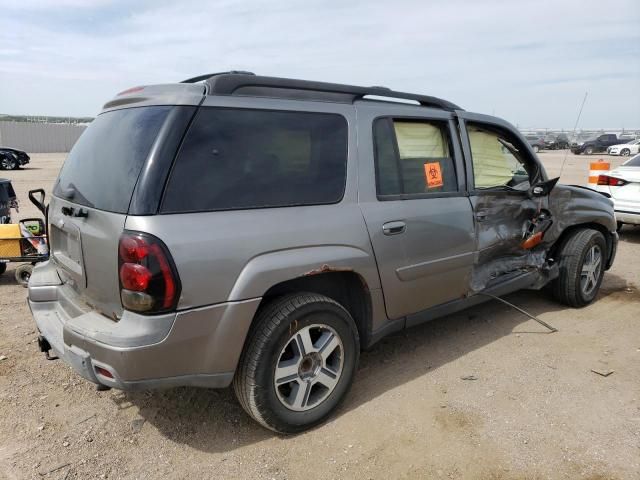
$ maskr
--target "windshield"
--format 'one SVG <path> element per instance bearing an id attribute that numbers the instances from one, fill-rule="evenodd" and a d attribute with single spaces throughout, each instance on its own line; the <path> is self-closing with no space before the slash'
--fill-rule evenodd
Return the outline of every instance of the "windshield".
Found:
<path id="1" fill-rule="evenodd" d="M 635 145 L 635 144 L 640 142 L 640 140 L 635 139 L 631 140 L 625 143 L 631 145 Z"/>
<path id="2" fill-rule="evenodd" d="M 98 116 L 81 136 L 66 160 L 54 187 L 54 194 L 78 204 L 116 213 L 126 213 L 139 175 L 160 129 L 171 107 L 167 106 L 153 106 L 118 110 L 104 113 Z"/>

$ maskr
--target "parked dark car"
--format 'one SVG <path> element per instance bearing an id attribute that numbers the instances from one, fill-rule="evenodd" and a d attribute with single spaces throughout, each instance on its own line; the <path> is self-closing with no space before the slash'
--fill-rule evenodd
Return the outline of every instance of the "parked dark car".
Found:
<path id="1" fill-rule="evenodd" d="M 565 149 L 569 148 L 570 144 L 567 134 L 559 134 L 557 135 L 547 135 L 545 138 L 545 148 L 547 149 L 554 150 Z"/>
<path id="2" fill-rule="evenodd" d="M 534 135 L 526 135 L 525 137 L 535 153 L 537 153 L 541 150 L 546 148 L 546 146 L 544 138 Z"/>
<path id="3" fill-rule="evenodd" d="M 607 148 L 615 144 L 625 143 L 625 141 L 620 139 L 614 134 L 603 134 L 587 140 L 582 143 L 572 145 L 571 148 L 572 153 L 577 154 L 584 153 L 588 155 L 595 153 L 599 153 L 606 152 Z"/>
<path id="4" fill-rule="evenodd" d="M 0 146 L 0 168 L 4 170 L 12 170 L 17 169 L 26 164 L 30 162 L 30 158 L 27 153 L 13 148 Z"/>

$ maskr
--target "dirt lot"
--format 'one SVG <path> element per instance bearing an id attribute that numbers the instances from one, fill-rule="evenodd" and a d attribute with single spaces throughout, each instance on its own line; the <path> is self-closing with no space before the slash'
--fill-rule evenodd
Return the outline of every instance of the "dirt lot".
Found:
<path id="1" fill-rule="evenodd" d="M 0 355 L 8 357 L 0 362 L 0 477 L 9 479 L 160 478 L 323 478 L 359 478 L 367 479 L 428 478 L 526 479 L 558 478 L 605 479 L 640 478 L 640 228 L 623 232 L 616 264 L 606 275 L 598 301 L 584 310 L 571 310 L 554 303 L 545 292 L 521 292 L 509 298 L 561 331 L 552 334 L 502 304 L 492 303 L 433 322 L 388 339 L 363 355 L 355 385 L 343 406 L 326 425 L 294 437 L 280 437 L 261 428 L 244 414 L 230 391 L 187 389 L 129 394 L 116 391 L 99 392 L 60 362 L 48 362 L 37 351 L 35 330 L 25 301 L 26 290 L 15 285 L 11 268 L 0 280 Z M 0 174 L 12 179 L 24 207 L 19 216 L 35 216 L 25 191 L 43 185 L 48 191 L 65 155 L 34 155 L 28 169 Z M 561 179 L 568 183 L 585 183 L 591 157 L 569 155 Z M 559 174 L 563 153 L 540 153 L 551 175 Z M 592 373 L 591 369 L 614 369 L 608 378 Z M 461 379 L 472 374 L 477 380 Z"/>

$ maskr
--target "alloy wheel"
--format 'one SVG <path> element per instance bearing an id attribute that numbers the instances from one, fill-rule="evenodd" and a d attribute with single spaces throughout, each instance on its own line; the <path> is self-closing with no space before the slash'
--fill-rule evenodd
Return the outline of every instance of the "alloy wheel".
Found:
<path id="1" fill-rule="evenodd" d="M 582 266 L 580 282 L 581 288 L 584 295 L 589 296 L 597 286 L 601 271 L 602 265 L 602 253 L 600 247 L 597 245 L 593 245 L 589 250 L 586 255 Z"/>
<path id="2" fill-rule="evenodd" d="M 307 411 L 321 404 L 334 390 L 342 373 L 344 362 L 344 348 L 338 333 L 327 325 L 315 324 L 307 326 L 296 332 L 290 337 L 279 355 L 274 374 L 274 386 L 279 400 L 286 408 L 296 411 Z"/>

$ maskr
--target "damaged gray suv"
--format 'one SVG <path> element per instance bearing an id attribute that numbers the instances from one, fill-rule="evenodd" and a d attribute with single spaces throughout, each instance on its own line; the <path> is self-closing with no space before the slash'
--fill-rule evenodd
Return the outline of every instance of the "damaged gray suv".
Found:
<path id="1" fill-rule="evenodd" d="M 550 180 L 525 138 L 511 124 L 497 118 L 467 112 L 446 100 L 376 87 L 362 87 L 257 76 L 243 71 L 200 76 L 181 83 L 131 88 L 109 101 L 69 154 L 56 182 L 48 211 L 51 259 L 35 268 L 29 283 L 29 304 L 39 331 L 40 349 L 60 358 L 91 383 L 126 390 L 184 386 L 215 388 L 232 386 L 246 412 L 265 427 L 279 432 L 294 433 L 324 421 L 345 397 L 353 380 L 360 352 L 388 334 L 479 304 L 493 295 L 503 295 L 521 289 L 540 289 L 548 284 L 560 303 L 579 308 L 592 302 L 615 255 L 617 238 L 612 202 L 600 193 Z"/>

